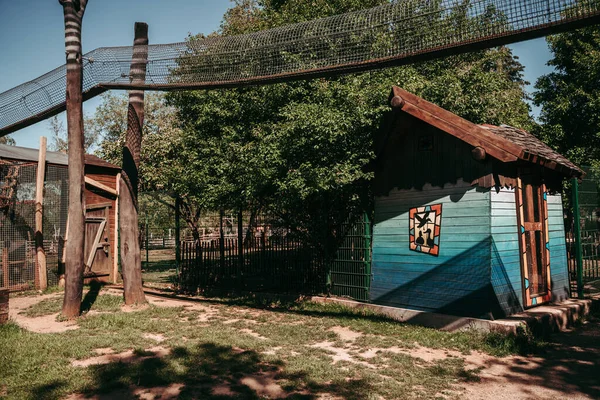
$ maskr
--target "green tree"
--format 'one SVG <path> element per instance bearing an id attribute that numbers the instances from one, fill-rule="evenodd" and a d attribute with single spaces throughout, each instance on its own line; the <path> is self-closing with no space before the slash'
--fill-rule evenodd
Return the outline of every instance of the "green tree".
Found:
<path id="1" fill-rule="evenodd" d="M 8 145 L 15 146 L 16 144 L 15 140 L 11 137 L 7 135 L 7 136 L 0 137 L 0 144 L 4 144 Z"/>
<path id="2" fill-rule="evenodd" d="M 600 171 L 600 26 L 592 26 L 548 37 L 547 41 L 554 57 L 547 63 L 556 70 L 539 78 L 535 86 L 537 90 L 534 94 L 534 103 L 542 108 L 540 118 L 542 124 L 537 133 L 548 144 L 577 163 L 592 165 L 596 171 Z"/>
<path id="3" fill-rule="evenodd" d="M 373 158 L 372 139 L 388 109 L 387 99 L 392 85 L 399 85 L 476 123 L 507 124 L 530 129 L 531 121 L 526 103 L 521 65 L 506 46 L 409 66 L 331 78 L 237 89 L 169 93 L 168 100 L 177 110 L 179 123 L 183 133 L 182 157 L 186 168 L 179 181 L 181 188 L 196 195 L 202 207 L 217 209 L 222 207 L 269 211 L 279 217 L 287 227 L 294 229 L 308 241 L 326 250 L 336 243 L 338 228 L 352 213 L 365 207 L 365 199 L 370 199 L 368 182 L 373 177 L 368 167 Z M 225 15 L 220 34 L 240 34 L 378 5 L 382 0 L 316 0 L 309 2 L 301 0 L 238 1 Z M 488 20 L 468 20 L 465 8 L 462 15 L 455 15 L 457 23 L 502 23 L 502 18 L 491 9 Z"/>
<path id="4" fill-rule="evenodd" d="M 177 127 L 175 121 L 176 115 L 174 109 L 165 103 L 163 94 L 149 91 L 145 96 L 145 113 L 142 142 L 140 169 L 141 213 L 149 212 L 149 220 L 153 226 L 163 226 L 171 222 L 163 220 L 168 213 L 164 212 L 165 207 L 174 210 L 176 195 L 181 197 L 181 214 L 194 237 L 199 238 L 199 222 L 203 209 L 198 197 L 182 184 L 190 170 L 182 157 L 183 147 L 181 132 Z M 102 101 L 91 118 L 87 119 L 87 127 L 91 135 L 101 138 L 95 153 L 100 157 L 117 165 L 122 165 L 122 154 L 127 126 L 127 116 L 128 98 L 124 95 L 116 95 L 110 92 L 102 95 Z"/>
<path id="5" fill-rule="evenodd" d="M 59 152 L 66 153 L 68 148 L 68 144 L 67 131 L 63 121 L 58 116 L 54 116 L 49 121 L 49 128 L 51 132 L 51 143 L 49 147 L 50 150 Z M 91 122 L 91 118 L 87 117 L 84 120 L 84 152 L 89 153 L 98 140 L 98 136 L 96 132 L 90 131 L 89 126 Z"/>

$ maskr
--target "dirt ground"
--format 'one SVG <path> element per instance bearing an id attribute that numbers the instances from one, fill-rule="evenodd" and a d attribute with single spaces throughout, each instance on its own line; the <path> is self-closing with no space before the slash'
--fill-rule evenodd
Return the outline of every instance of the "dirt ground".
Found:
<path id="1" fill-rule="evenodd" d="M 316 343 L 310 346 L 327 352 L 333 363 L 351 363 L 366 368 L 377 368 L 368 361 L 384 350 L 389 353 L 403 354 L 429 362 L 454 357 L 465 359 L 465 371 L 472 371 L 477 379 L 456 384 L 450 394 L 440 394 L 440 398 L 453 397 L 471 399 L 593 399 L 600 398 L 600 320 L 596 317 L 591 317 L 574 330 L 553 335 L 550 339 L 550 346 L 541 354 L 527 357 L 515 356 L 500 358 L 477 352 L 466 354 L 445 349 L 432 349 L 416 345 L 410 348 L 393 347 L 384 349 L 374 347 L 359 353 L 352 351 L 354 342 L 360 339 L 363 334 L 341 326 L 332 327 L 330 331 L 335 333 L 340 340 Z M 23 315 L 22 311 L 39 301 L 63 295 L 58 293 L 49 295 L 32 297 L 13 297 L 10 301 L 10 318 L 26 330 L 42 333 L 63 332 L 78 328 L 75 322 L 56 322 L 56 314 L 32 318 Z M 141 355 L 130 350 L 117 354 L 110 349 L 96 349 L 97 356 L 84 360 L 74 361 L 72 365 L 79 367 L 117 362 L 132 363 L 151 358 L 160 358 L 168 355 L 171 351 L 160 344 L 165 340 L 165 336 L 148 334 L 147 338 L 154 340 L 157 346 L 148 349 Z M 253 390 L 259 398 L 284 398 L 288 395 L 267 372 L 242 377 L 240 383 Z M 102 394 L 90 398 L 125 398 L 132 394 L 143 399 L 168 399 L 179 398 L 184 384 L 171 384 L 163 387 L 137 388 L 132 392 Z M 148 295 L 149 303 L 162 307 L 184 307 L 189 310 L 197 310 L 203 313 L 198 323 L 205 321 L 218 313 L 217 309 L 209 304 L 168 299 Z M 214 394 L 225 398 L 235 395 L 228 386 L 212 388 Z M 265 339 L 250 328 L 244 328 L 241 332 L 259 339 Z M 91 397 L 76 394 L 67 397 L 74 400 Z M 107 290 L 108 294 L 123 295 L 117 290 Z M 274 347 L 264 354 L 275 353 L 279 348 Z M 224 322 L 234 324 L 238 319 L 231 319 Z M 325 396 L 318 399 L 334 399 Z M 263 311 L 255 311 L 257 316 Z"/>

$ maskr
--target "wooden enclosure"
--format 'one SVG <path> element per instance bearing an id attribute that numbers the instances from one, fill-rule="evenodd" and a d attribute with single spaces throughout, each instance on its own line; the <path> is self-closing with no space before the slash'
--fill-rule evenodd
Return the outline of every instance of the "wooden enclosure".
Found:
<path id="1" fill-rule="evenodd" d="M 67 171 L 67 155 L 57 152 L 46 152 L 45 168 L 39 168 L 39 150 L 14 146 L 0 145 L 0 159 L 3 169 L 0 179 L 0 185 L 6 203 L 0 212 L 0 227 L 4 236 L 0 251 L 2 264 L 0 286 L 15 291 L 42 287 L 45 281 L 49 286 L 58 284 L 64 273 L 65 256 L 64 251 L 69 235 L 67 227 L 68 184 Z M 85 155 L 85 186 L 84 199 L 86 206 L 86 216 L 85 277 L 114 282 L 117 276 L 117 192 L 117 180 L 121 169 L 92 155 Z M 40 260 L 48 264 L 44 268 Z"/>
<path id="2" fill-rule="evenodd" d="M 495 318 L 506 316 L 538 304 L 566 299 L 570 293 L 561 194 L 562 180 L 566 177 L 582 177 L 580 169 L 527 132 L 507 126 L 476 125 L 401 89 L 394 88 L 391 98 L 393 110 L 388 123 L 389 128 L 376 141 L 378 152 L 375 176 L 375 201 L 371 301 L 380 304 L 472 317 Z"/>
<path id="3" fill-rule="evenodd" d="M 118 270 L 118 181 L 120 174 L 120 168 L 96 157 L 86 155 L 85 174 L 86 187 L 84 192 L 86 213 L 86 223 L 84 259 L 86 267 L 84 273 L 87 280 L 91 278 L 107 282 L 116 282 Z"/>

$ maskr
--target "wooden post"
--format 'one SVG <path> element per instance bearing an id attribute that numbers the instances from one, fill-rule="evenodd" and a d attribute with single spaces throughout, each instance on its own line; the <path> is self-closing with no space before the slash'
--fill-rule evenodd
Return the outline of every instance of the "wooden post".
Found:
<path id="1" fill-rule="evenodd" d="M 119 200 L 120 188 L 121 173 L 118 173 L 116 179 L 116 188 L 117 196 L 115 202 L 115 211 L 114 238 L 113 261 L 113 271 L 112 278 L 114 284 L 118 283 L 119 256 L 119 212 L 120 214 L 119 206 L 120 198 Z"/>
<path id="2" fill-rule="evenodd" d="M 81 42 L 81 25 L 88 0 L 58 0 L 63 7 L 65 28 L 66 70 L 67 87 L 66 92 L 66 102 L 68 141 L 69 219 L 69 228 L 71 236 L 67 242 L 66 250 L 65 292 L 62 310 L 63 318 L 73 318 L 79 316 L 83 287 L 85 224 L 84 182 L 84 149 L 82 95 L 83 72 Z"/>
<path id="3" fill-rule="evenodd" d="M 0 325 L 5 323 L 8 321 L 9 309 L 9 290 L 7 289 L 0 289 Z"/>
<path id="4" fill-rule="evenodd" d="M 225 253 L 224 232 L 223 223 L 224 215 L 224 211 L 225 210 L 221 209 L 219 215 L 219 227 L 220 241 L 219 239 L 220 244 L 219 248 L 220 260 L 220 265 L 221 273 L 224 273 L 225 263 Z"/>
<path id="5" fill-rule="evenodd" d="M 2 251 L 2 263 L 3 279 L 3 283 L 2 287 L 7 289 L 10 287 L 9 264 L 9 248 L 10 240 L 3 240 L 2 243 L 3 244 Z"/>
<path id="6" fill-rule="evenodd" d="M 66 228 L 66 229 L 63 241 L 63 248 L 61 261 L 63 270 L 60 272 L 58 284 L 59 288 L 64 288 L 65 286 L 65 272 L 64 267 L 66 264 L 66 243 L 68 242 L 69 230 L 69 220 L 67 215 Z"/>
<path id="7" fill-rule="evenodd" d="M 141 256 L 138 220 L 138 178 L 144 114 L 144 90 L 130 90 L 129 95 L 128 118 L 128 127 L 126 137 L 126 143 L 123 149 L 123 170 L 120 188 L 120 204 L 121 250 L 122 270 L 125 304 L 129 305 L 146 302 L 142 286 L 141 263 Z M 130 70 L 130 78 L 132 82 L 143 83 L 145 79 L 148 50 L 148 24 L 135 22 L 135 35 L 132 59 Z"/>
<path id="8" fill-rule="evenodd" d="M 244 237 L 243 236 L 243 213 L 241 209 L 238 212 L 238 217 L 237 236 L 238 264 L 237 277 L 238 289 L 242 290 L 244 261 L 243 246 Z"/>
<path id="9" fill-rule="evenodd" d="M 238 212 L 238 228 L 237 226 L 238 234 L 238 255 L 239 269 L 238 273 L 241 274 L 244 262 L 243 247 L 243 213 L 241 209 Z"/>
<path id="10" fill-rule="evenodd" d="M 576 261 L 577 294 L 579 299 L 584 299 L 583 282 L 583 258 L 582 253 L 581 230 L 581 221 L 579 203 L 579 189 L 578 180 L 575 176 L 572 180 L 573 217 L 575 249 Z"/>
<path id="11" fill-rule="evenodd" d="M 175 200 L 175 246 L 176 268 L 176 273 L 179 278 L 181 259 L 181 234 L 180 230 L 181 209 L 180 211 L 181 203 L 181 197 L 178 195 L 176 195 Z"/>
<path id="12" fill-rule="evenodd" d="M 43 136 L 40 139 L 40 144 L 38 160 L 36 186 L 35 231 L 36 257 L 37 261 L 36 278 L 37 288 L 41 290 L 47 289 L 47 279 L 46 256 L 43 244 L 43 208 L 44 190 L 47 138 Z"/>

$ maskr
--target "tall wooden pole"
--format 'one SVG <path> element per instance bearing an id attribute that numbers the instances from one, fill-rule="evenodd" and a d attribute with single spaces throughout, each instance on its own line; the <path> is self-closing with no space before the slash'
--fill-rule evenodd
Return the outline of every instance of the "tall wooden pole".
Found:
<path id="1" fill-rule="evenodd" d="M 84 182 L 84 149 L 82 91 L 83 74 L 81 36 L 81 25 L 88 0 L 59 0 L 64 12 L 67 80 L 66 99 L 68 142 L 69 213 L 69 225 L 70 237 L 66 245 L 65 292 L 62 310 L 63 317 L 72 318 L 79 316 L 83 286 L 85 225 Z"/>
<path id="2" fill-rule="evenodd" d="M 129 95 L 128 118 L 128 127 L 126 137 L 126 143 L 123 149 L 123 172 L 120 187 L 120 201 L 121 255 L 125 305 L 145 303 L 145 297 L 142 286 L 141 261 L 138 220 L 138 201 L 139 169 L 144 113 L 144 90 L 130 90 Z M 130 70 L 130 78 L 133 83 L 141 83 L 145 81 L 148 50 L 148 24 L 135 22 L 135 35 L 132 59 Z"/>
<path id="3" fill-rule="evenodd" d="M 35 236 L 37 268 L 36 273 L 37 288 L 41 290 L 47 290 L 47 269 L 46 256 L 43 244 L 43 208 L 46 154 L 47 140 L 45 136 L 40 137 L 40 142 L 36 182 L 36 197 L 35 220 Z"/>

